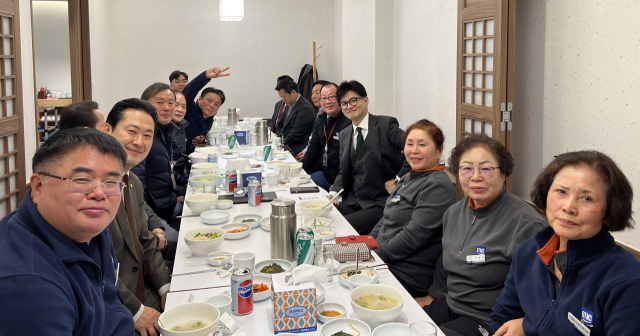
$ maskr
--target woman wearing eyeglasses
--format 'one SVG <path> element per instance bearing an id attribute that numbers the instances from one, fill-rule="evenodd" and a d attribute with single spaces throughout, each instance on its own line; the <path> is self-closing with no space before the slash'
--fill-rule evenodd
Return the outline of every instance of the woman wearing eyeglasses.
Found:
<path id="1" fill-rule="evenodd" d="M 449 161 L 450 170 L 458 175 L 460 185 L 466 196 L 446 211 L 443 218 L 442 254 L 428 296 L 417 300 L 434 321 L 446 335 L 488 335 L 490 328 L 490 314 L 507 276 L 513 255 L 520 244 L 548 225 L 533 208 L 517 197 L 510 194 L 504 186 L 506 179 L 513 171 L 513 157 L 501 143 L 481 133 L 464 138 L 452 151 Z"/>

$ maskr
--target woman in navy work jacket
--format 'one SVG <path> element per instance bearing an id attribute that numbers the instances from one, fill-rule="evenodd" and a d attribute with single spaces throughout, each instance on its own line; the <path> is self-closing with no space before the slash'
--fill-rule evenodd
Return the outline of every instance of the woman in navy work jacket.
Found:
<path id="1" fill-rule="evenodd" d="M 539 232 L 536 237 L 524 242 L 516 253 L 504 288 L 493 309 L 491 326 L 496 335 L 617 335 L 639 335 L 640 328 L 640 261 L 616 244 L 610 232 L 632 228 L 632 187 L 625 176 L 608 156 L 596 151 L 582 151 L 562 154 L 549 164 L 536 180 L 531 195 L 533 202 L 539 207 L 545 210 L 550 226 Z"/>

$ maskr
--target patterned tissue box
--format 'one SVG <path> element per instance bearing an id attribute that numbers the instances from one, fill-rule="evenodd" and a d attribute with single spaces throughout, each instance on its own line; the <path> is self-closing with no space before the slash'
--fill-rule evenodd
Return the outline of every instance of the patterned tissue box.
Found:
<path id="1" fill-rule="evenodd" d="M 274 307 L 274 318 L 275 334 L 287 332 L 290 333 L 300 333 L 313 331 L 317 330 L 316 304 L 315 285 L 313 282 L 290 286 L 286 285 L 286 277 L 290 276 L 290 273 L 272 274 L 272 288 L 274 292 L 274 297 L 273 301 Z"/>

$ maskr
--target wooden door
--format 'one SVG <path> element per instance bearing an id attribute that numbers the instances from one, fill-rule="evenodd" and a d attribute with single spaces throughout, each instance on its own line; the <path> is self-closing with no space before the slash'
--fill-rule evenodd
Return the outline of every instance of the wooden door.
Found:
<path id="1" fill-rule="evenodd" d="M 511 153 L 513 145 L 510 122 L 502 122 L 503 118 L 510 120 L 508 109 L 513 106 L 514 89 L 515 33 L 515 0 L 459 0 L 458 13 L 457 87 L 457 130 L 456 139 L 459 143 L 463 138 L 475 133 L 483 133 L 501 142 Z M 511 190 L 511 178 L 507 178 L 507 188 Z"/>
<path id="2" fill-rule="evenodd" d="M 24 140 L 24 128 L 22 114 L 22 94 L 20 56 L 20 48 L 18 0 L 0 0 L 0 111 L 0 218 L 11 212 L 16 210 L 26 191 Z"/>
<path id="3" fill-rule="evenodd" d="M 71 72 L 71 82 L 73 103 L 92 99 L 91 73 L 90 52 L 89 15 L 88 0 L 68 0 L 69 33 Z"/>

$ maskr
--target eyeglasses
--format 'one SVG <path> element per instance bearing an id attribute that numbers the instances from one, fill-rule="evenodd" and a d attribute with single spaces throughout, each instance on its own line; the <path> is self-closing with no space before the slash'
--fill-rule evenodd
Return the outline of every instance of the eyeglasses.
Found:
<path id="1" fill-rule="evenodd" d="M 353 97 L 348 100 L 349 101 L 344 101 L 340 103 L 341 108 L 344 109 L 348 108 L 349 107 L 355 107 L 358 99 L 365 99 L 362 97 Z"/>
<path id="2" fill-rule="evenodd" d="M 324 102 L 336 100 L 336 95 L 331 95 L 333 96 L 325 97 L 321 97 L 320 100 L 322 102 Z"/>
<path id="3" fill-rule="evenodd" d="M 495 169 L 499 169 L 499 167 L 494 167 L 484 166 L 482 167 L 478 167 L 481 176 L 485 179 L 489 179 L 493 176 L 494 172 Z M 472 166 L 459 166 L 460 175 L 466 178 L 468 178 L 474 175 L 474 172 L 476 168 Z"/>
<path id="4" fill-rule="evenodd" d="M 125 185 L 125 183 L 121 181 L 107 180 L 103 182 L 98 182 L 94 179 L 82 177 L 78 177 L 71 179 L 61 177 L 44 172 L 38 172 L 38 174 L 70 182 L 69 188 L 72 192 L 80 194 L 88 194 L 92 192 L 98 184 L 100 184 L 105 195 L 110 196 L 115 196 L 120 195 Z"/>

